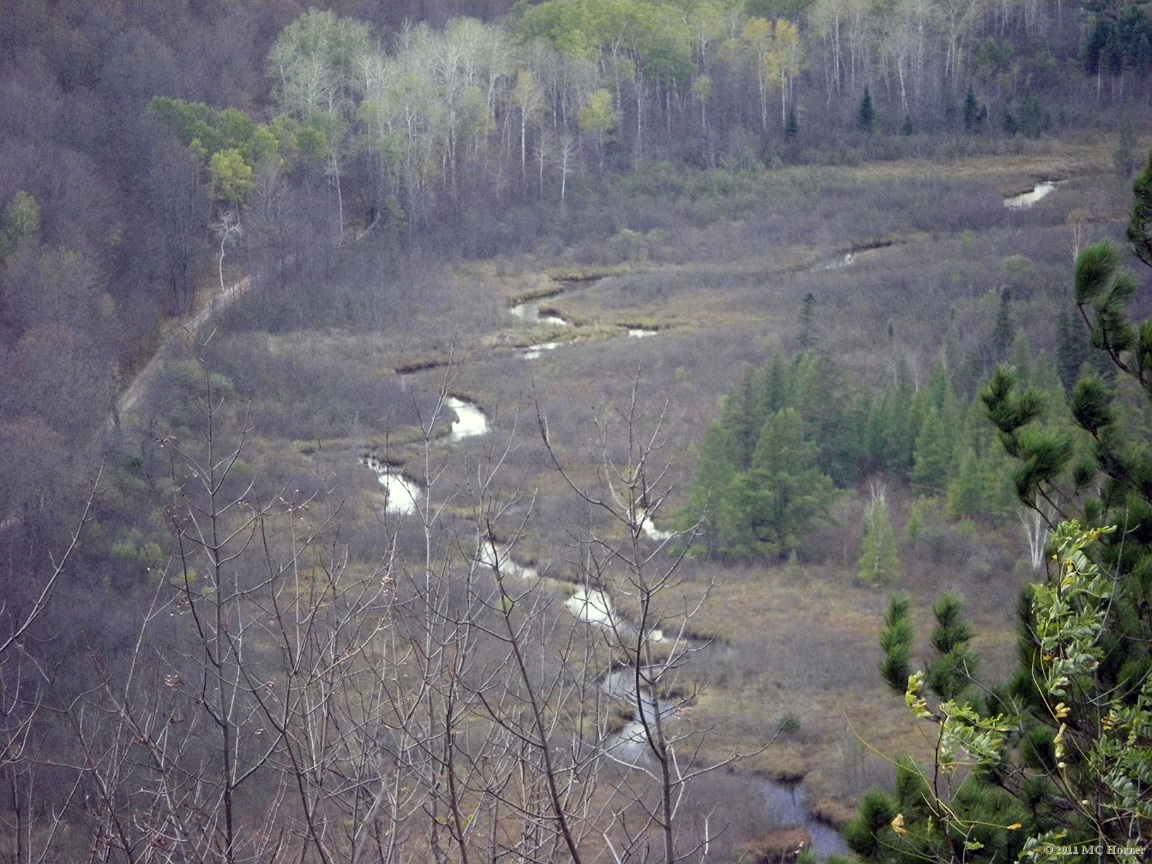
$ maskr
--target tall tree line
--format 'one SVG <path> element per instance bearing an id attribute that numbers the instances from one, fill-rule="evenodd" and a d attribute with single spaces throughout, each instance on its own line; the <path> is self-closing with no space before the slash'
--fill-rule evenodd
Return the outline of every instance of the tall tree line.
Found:
<path id="1" fill-rule="evenodd" d="M 1010 466 L 975 394 L 958 394 L 946 365 L 940 364 L 927 382 L 915 388 L 908 368 L 897 364 L 887 385 L 863 392 L 846 380 L 831 359 L 805 351 L 791 359 L 778 356 L 761 369 L 746 371 L 725 399 L 719 416 L 702 439 L 685 519 L 703 519 L 702 548 L 726 560 L 786 555 L 802 545 L 804 535 L 829 514 L 833 488 L 850 489 L 868 481 L 909 486 L 920 496 L 938 499 L 943 510 L 953 519 L 996 520 L 1014 511 Z M 1064 392 L 1054 376 L 1035 375 L 1025 358 L 1020 358 L 1020 373 L 1053 405 L 1063 404 Z"/>
<path id="2" fill-rule="evenodd" d="M 1076 9 L 1035 3 L 829 0 L 779 5 L 712 0 L 696 4 L 649 0 L 547 0 L 494 22 L 452 17 L 440 27 L 410 22 L 386 32 L 331 11 L 311 10 L 279 33 L 266 59 L 273 110 L 318 134 L 340 233 L 347 221 L 363 227 L 387 213 L 409 230 L 448 218 L 470 200 L 564 199 L 575 175 L 633 168 L 667 158 L 705 167 L 741 167 L 786 158 L 829 158 L 828 146 L 855 146 L 860 132 L 1039 135 L 1051 127 L 1053 115 L 1075 116 L 1078 96 L 1095 101 L 1093 76 L 1103 74 L 1093 34 L 1106 25 L 1127 59 L 1111 72 L 1142 82 L 1151 68 L 1144 49 L 1152 23 L 1142 5 Z M 1129 87 L 1129 98 L 1144 99 L 1141 89 Z"/>
<path id="3" fill-rule="evenodd" d="M 1085 248 L 1076 259 L 1074 303 L 1102 365 L 1086 365 L 1067 402 L 1053 403 L 1013 368 L 1001 366 L 980 393 L 983 404 L 1012 463 L 1012 479 L 1019 501 L 1052 531 L 1043 579 L 1022 589 L 1019 607 L 1018 665 L 1009 679 L 991 688 L 976 679 L 977 657 L 968 645 L 973 635 L 954 597 L 943 597 L 933 609 L 938 624 L 931 636 L 933 658 L 922 672 L 913 670 L 915 643 L 908 598 L 900 595 L 890 605 L 881 636 L 883 678 L 904 699 L 913 716 L 938 735 L 935 760 L 926 765 L 901 757 L 894 794 L 870 793 L 846 835 L 854 851 L 867 861 L 1144 860 L 1152 837 L 1150 750 L 1152 743 L 1152 642 L 1149 465 L 1148 449 L 1151 327 L 1133 311 L 1141 279 L 1124 267 L 1124 250 L 1108 240 Z M 1128 236 L 1138 257 L 1147 265 L 1150 162 L 1137 180 Z"/>

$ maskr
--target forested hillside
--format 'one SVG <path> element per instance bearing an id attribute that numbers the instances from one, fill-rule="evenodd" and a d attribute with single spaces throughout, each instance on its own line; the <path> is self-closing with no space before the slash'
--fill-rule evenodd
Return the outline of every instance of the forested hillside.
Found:
<path id="1" fill-rule="evenodd" d="M 1152 4 L 1146 0 L 489 0 L 2 0 L 0 19 L 0 855 L 5 861 L 778 861 L 795 854 L 977 861 L 1020 852 L 1027 837 L 1148 842 L 1148 813 L 1104 816 L 1110 791 L 1083 780 L 1108 757 L 1139 799 L 1147 789 L 1147 668 L 1147 469 L 1149 149 L 1152 143 Z M 1094 597 L 1101 571 L 1120 585 L 1086 654 L 1104 670 L 1063 695 L 1074 776 L 1054 770 L 1064 733 L 1053 690 L 1018 679 L 1013 610 L 1029 581 L 1043 581 L 1051 528 L 1066 518 L 1084 523 L 1058 553 Z M 967 705 L 974 730 L 995 715 L 1020 720 L 996 766 L 972 769 L 995 806 L 915 785 L 934 756 L 876 670 L 931 724 Z M 1096 809 L 1082 819 L 1059 816 L 1076 791 Z M 1117 723 L 1132 736 L 1127 750 L 1103 752 Z M 906 683 L 923 655 L 928 685 Z M 1046 657 L 1024 633 L 1021 657 Z"/>

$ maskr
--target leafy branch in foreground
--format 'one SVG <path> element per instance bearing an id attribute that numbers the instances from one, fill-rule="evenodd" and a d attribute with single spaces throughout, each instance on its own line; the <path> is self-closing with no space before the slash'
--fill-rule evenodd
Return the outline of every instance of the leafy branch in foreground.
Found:
<path id="1" fill-rule="evenodd" d="M 870 795 L 848 832 L 850 844 L 864 859 L 878 861 L 1062 861 L 1143 860 L 1152 846 L 1152 632 L 1152 454 L 1147 445 L 1152 426 L 1152 321 L 1134 321 L 1129 306 L 1141 284 L 1123 268 L 1123 250 L 1108 241 L 1083 248 L 1076 261 L 1074 301 L 1099 361 L 1070 393 L 1066 419 L 1051 415 L 1037 389 L 1021 387 L 1021 376 L 1011 368 L 1000 368 L 980 394 L 1007 453 L 1016 463 L 1013 479 L 1019 501 L 1053 530 L 1047 579 L 1024 590 L 1020 606 L 1019 664 L 1013 680 L 995 690 L 946 694 L 933 687 L 932 677 L 910 676 L 905 698 L 914 715 L 935 727 L 936 753 L 927 770 L 909 760 L 900 763 L 895 795 Z M 908 667 L 912 647 L 903 612 L 895 602 L 881 641 L 888 657 L 882 668 L 890 686 Z M 1148 264 L 1147 249 L 1146 172 L 1137 182 L 1130 239 L 1138 256 Z M 934 708 L 924 694 L 924 681 L 941 701 Z"/>
<path id="2" fill-rule="evenodd" d="M 1117 582 L 1092 559 L 1092 547 L 1115 528 L 1086 528 L 1072 520 L 1056 527 L 1051 577 L 1031 588 L 1028 613 L 1036 652 L 1030 665 L 1036 704 L 970 693 L 941 685 L 938 673 L 948 654 L 927 669 L 909 674 L 904 697 L 910 713 L 933 728 L 935 758 L 930 773 L 909 759 L 899 762 L 896 795 L 872 794 L 845 834 L 856 853 L 871 861 L 936 861 L 1017 860 L 1033 862 L 1103 860 L 1095 850 L 1105 850 L 1109 860 L 1138 861 L 1147 850 L 1152 820 L 1152 682 L 1146 678 L 1138 694 L 1099 689 L 1097 674 L 1105 655 L 1102 638 Z M 894 599 L 880 643 L 886 648 L 885 677 L 894 685 L 896 672 L 906 670 L 910 630 L 906 598 Z M 934 610 L 940 620 L 943 601 Z"/>

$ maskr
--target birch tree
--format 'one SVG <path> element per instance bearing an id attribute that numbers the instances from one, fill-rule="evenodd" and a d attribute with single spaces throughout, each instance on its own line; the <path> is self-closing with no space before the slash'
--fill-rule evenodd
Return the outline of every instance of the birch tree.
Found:
<path id="1" fill-rule="evenodd" d="M 277 99 L 284 112 L 323 133 L 328 174 L 335 191 L 339 223 L 339 236 L 343 238 L 344 208 L 342 183 L 343 159 L 347 153 L 349 128 L 356 107 L 364 93 L 368 58 L 372 50 L 372 38 L 367 26 L 335 15 L 330 11 L 311 10 L 281 32 L 269 55 L 269 68 L 277 83 Z"/>

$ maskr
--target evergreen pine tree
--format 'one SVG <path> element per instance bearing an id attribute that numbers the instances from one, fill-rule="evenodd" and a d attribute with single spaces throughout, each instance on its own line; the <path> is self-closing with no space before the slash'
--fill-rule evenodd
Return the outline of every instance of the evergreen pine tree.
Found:
<path id="1" fill-rule="evenodd" d="M 914 629 L 911 616 L 911 602 L 908 594 L 898 593 L 892 597 L 885 618 L 885 627 L 881 630 L 880 643 L 883 653 L 880 669 L 882 677 L 894 691 L 899 692 L 906 688 L 911 668 L 912 653 L 914 642 Z"/>
<path id="2" fill-rule="evenodd" d="M 765 369 L 760 380 L 757 406 L 756 404 L 757 437 L 765 420 L 772 414 L 786 407 L 796 407 L 796 394 L 804 388 L 797 386 L 797 363 L 787 361 L 780 355 L 776 355 Z"/>
<path id="3" fill-rule="evenodd" d="M 1114 25 L 1108 28 L 1100 58 L 1104 71 L 1114 77 L 1118 77 L 1122 74 L 1124 65 L 1124 58 L 1122 40 L 1118 29 Z"/>
<path id="4" fill-rule="evenodd" d="M 835 496 L 833 481 L 815 467 L 818 449 L 814 443 L 805 439 L 802 418 L 794 408 L 785 408 L 768 418 L 764 425 L 753 457 L 751 469 L 736 481 L 736 500 L 745 521 L 737 534 L 734 552 L 739 558 L 762 554 L 784 558 L 797 548 L 814 521 L 827 515 Z"/>
<path id="5" fill-rule="evenodd" d="M 995 322 L 988 340 L 987 359 L 987 372 L 991 372 L 995 367 L 1007 361 L 1016 335 L 1016 327 L 1012 311 L 1012 297 L 1010 287 L 1004 286 L 1000 291 Z"/>
<path id="6" fill-rule="evenodd" d="M 1016 117 L 1006 105 L 1002 113 L 1001 120 L 1001 127 L 1003 132 L 1007 135 L 1013 137 L 1019 133 L 1019 123 Z"/>
<path id="7" fill-rule="evenodd" d="M 799 318 L 799 332 L 797 338 L 797 345 L 802 352 L 811 350 L 816 344 L 815 324 L 816 296 L 811 292 L 807 292 L 802 300 Z"/>
<path id="8" fill-rule="evenodd" d="M 754 369 L 748 369 L 733 390 L 725 397 L 721 420 L 729 437 L 733 461 L 738 469 L 743 470 L 750 466 L 751 460 L 765 415 L 762 406 L 762 401 Z"/>
<path id="9" fill-rule="evenodd" d="M 875 106 L 869 88 L 866 84 L 857 114 L 857 125 L 860 130 L 870 134 L 875 131 L 877 120 Z"/>
<path id="10" fill-rule="evenodd" d="M 916 486 L 929 493 L 937 492 L 946 489 L 951 478 L 955 445 L 955 428 L 942 414 L 940 409 L 931 407 L 916 439 L 913 469 L 911 479 Z"/>
<path id="11" fill-rule="evenodd" d="M 965 133 L 973 134 L 978 131 L 977 126 L 980 112 L 980 108 L 973 89 L 972 85 L 970 84 L 965 97 L 963 108 L 963 121 Z"/>
<path id="12" fill-rule="evenodd" d="M 1084 248 L 1076 261 L 1075 294 L 1080 313 L 1091 325 L 1093 346 L 1118 370 L 1114 385 L 1094 376 L 1078 382 L 1067 407 L 1080 436 L 1091 442 L 1091 465 L 1079 458 L 1071 435 L 1045 418 L 1045 398 L 1038 388 L 1023 388 L 1011 369 L 999 369 L 980 394 L 1014 466 L 1014 484 L 1021 502 L 1052 523 L 1053 559 L 1046 580 L 1027 587 L 1020 602 L 1018 669 L 1008 685 L 979 693 L 959 690 L 971 668 L 963 648 L 969 634 L 946 607 L 937 610 L 939 628 L 932 641 L 940 655 L 925 675 L 911 674 L 903 697 L 916 718 L 936 726 L 942 746 L 927 771 L 908 761 L 892 798 L 872 798 L 846 833 L 852 848 L 867 860 L 892 862 L 1050 860 L 1047 850 L 1072 841 L 1087 850 L 1084 860 L 1138 860 L 1152 844 L 1152 782 L 1147 755 L 1152 751 L 1152 451 L 1147 445 L 1152 407 L 1152 321 L 1132 322 L 1127 305 L 1140 284 L 1120 267 L 1121 251 L 1108 242 Z M 919 781 L 946 775 L 959 757 L 971 763 L 965 782 L 951 789 Z M 880 811 L 894 814 L 887 826 L 878 823 Z M 937 694 L 937 705 L 929 705 L 926 687 Z M 888 634 L 890 622 L 881 638 L 900 647 Z M 898 651 L 890 665 L 899 666 L 903 656 Z"/>
<path id="13" fill-rule="evenodd" d="M 947 488 L 947 502 L 949 515 L 954 519 L 977 518 L 985 514 L 986 510 L 985 490 L 987 485 L 984 471 L 973 447 L 969 445 L 964 447 L 958 461 L 954 478 Z"/>
<path id="14" fill-rule="evenodd" d="M 777 357 L 765 372 L 763 391 L 765 417 L 785 407 L 795 408 L 803 419 L 805 436 L 816 444 L 818 449 L 817 467 L 841 486 L 861 477 L 864 451 L 861 446 L 863 417 L 854 411 L 859 401 L 850 383 L 845 381 L 832 358 L 812 350 L 801 353 L 789 362 Z"/>
<path id="15" fill-rule="evenodd" d="M 943 491 L 951 480 L 954 470 L 954 460 L 961 436 L 960 414 L 950 377 L 942 363 L 937 368 L 927 386 L 917 396 L 913 411 L 913 420 L 921 419 L 915 440 L 911 478 L 916 485 L 931 492 Z"/>
<path id="16" fill-rule="evenodd" d="M 974 682 L 979 663 L 970 645 L 975 632 L 963 616 L 963 599 L 955 592 L 946 592 L 933 607 L 933 614 L 937 623 L 930 640 L 936 656 L 927 668 L 927 683 L 930 690 L 944 700 L 954 700 L 961 696 Z"/>
<path id="17" fill-rule="evenodd" d="M 682 521 L 684 528 L 699 523 L 705 547 L 712 554 L 721 552 L 727 529 L 726 520 L 731 518 L 731 497 L 735 480 L 738 472 L 735 464 L 732 441 L 727 428 L 720 422 L 714 422 L 709 428 L 700 446 L 696 470 L 689 491 L 689 503 Z"/>
<path id="18" fill-rule="evenodd" d="M 1030 93 L 1025 95 L 1022 101 L 1019 114 L 1019 132 L 1028 138 L 1038 138 L 1051 127 L 1051 116 L 1048 111 L 1043 109 L 1034 95 Z"/>
<path id="19" fill-rule="evenodd" d="M 847 825 L 843 833 L 849 845 L 864 861 L 906 864 L 917 862 L 1015 861 L 1025 843 L 1026 834 L 1005 826 L 1031 824 L 1034 816 L 996 777 L 980 771 L 970 771 L 948 802 L 941 802 L 939 778 L 954 776 L 947 763 L 939 769 L 936 783 L 914 759 L 899 757 L 893 794 L 872 793 L 863 801 L 857 819 Z M 963 616 L 963 599 L 950 591 L 932 607 L 936 625 L 930 638 L 933 654 L 925 673 L 911 674 L 911 649 L 914 639 L 909 599 L 904 594 L 892 598 L 879 639 L 884 655 L 880 673 L 889 687 L 907 699 L 913 712 L 930 712 L 921 693 L 930 694 L 942 703 L 951 704 L 975 694 L 974 679 L 979 664 L 970 644 L 975 632 Z M 942 747 L 958 746 L 941 739 Z M 889 815 L 888 822 L 882 822 L 878 814 Z"/>
<path id="20" fill-rule="evenodd" d="M 1088 22 L 1084 31 L 1085 35 L 1081 47 L 1081 56 L 1085 71 L 1092 76 L 1101 72 L 1104 49 L 1110 30 L 1110 23 L 1103 17 L 1095 16 Z"/>
<path id="21" fill-rule="evenodd" d="M 863 466 L 863 473 L 881 472 L 902 479 L 907 479 L 912 468 L 915 440 L 917 432 L 913 409 L 915 399 L 909 373 L 905 364 L 901 363 L 897 367 L 895 378 L 891 386 L 877 399 L 872 400 L 864 426 L 861 443 Z"/>
<path id="22" fill-rule="evenodd" d="M 1150 153 L 1146 166 L 1134 182 L 1134 199 L 1127 231 L 1127 237 L 1137 255 L 1146 264 L 1152 267 L 1152 153 Z"/>
<path id="23" fill-rule="evenodd" d="M 993 520 L 1011 514 L 1017 505 L 1012 479 L 1012 465 L 995 433 L 995 429 L 986 416 L 980 399 L 973 399 L 959 422 L 956 451 L 951 479 L 947 487 L 947 511 L 952 518 Z"/>

